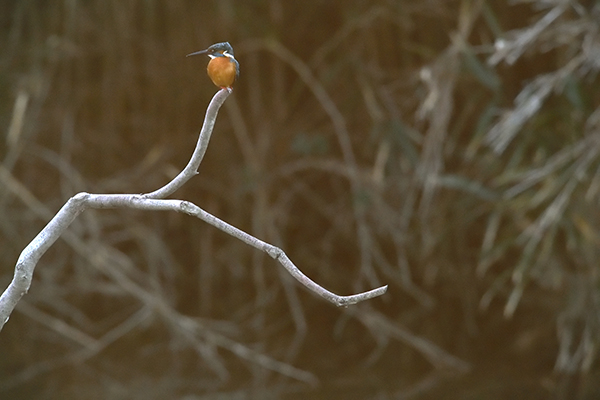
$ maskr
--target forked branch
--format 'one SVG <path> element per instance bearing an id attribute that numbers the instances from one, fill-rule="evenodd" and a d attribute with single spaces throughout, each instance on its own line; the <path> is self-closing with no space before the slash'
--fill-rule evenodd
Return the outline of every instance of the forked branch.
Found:
<path id="1" fill-rule="evenodd" d="M 130 208 L 145 210 L 167 210 L 180 212 L 199 218 L 249 245 L 266 253 L 276 260 L 296 279 L 311 291 L 338 306 L 346 306 L 379 296 L 386 292 L 387 285 L 362 293 L 346 296 L 340 296 L 327 290 L 313 281 L 300 271 L 281 249 L 263 241 L 223 221 L 188 201 L 164 199 L 178 189 L 195 175 L 206 151 L 219 109 L 231 92 L 227 89 L 221 89 L 213 98 L 207 110 L 203 126 L 194 152 L 187 166 L 170 182 L 156 191 L 145 194 L 91 194 L 83 192 L 71 197 L 52 219 L 21 253 L 16 265 L 13 279 L 7 288 L 0 297 L 0 331 L 8 320 L 16 305 L 30 287 L 35 267 L 41 257 L 63 233 L 79 214 L 87 209 Z"/>

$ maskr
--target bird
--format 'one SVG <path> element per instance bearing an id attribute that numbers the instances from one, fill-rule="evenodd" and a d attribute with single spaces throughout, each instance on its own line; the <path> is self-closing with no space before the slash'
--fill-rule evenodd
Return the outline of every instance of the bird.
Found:
<path id="1" fill-rule="evenodd" d="M 211 45 L 206 49 L 188 54 L 186 57 L 203 54 L 207 54 L 211 59 L 208 64 L 207 69 L 208 75 L 214 84 L 218 87 L 231 90 L 233 85 L 239 78 L 239 63 L 234 57 L 233 47 L 227 42 L 222 42 Z"/>

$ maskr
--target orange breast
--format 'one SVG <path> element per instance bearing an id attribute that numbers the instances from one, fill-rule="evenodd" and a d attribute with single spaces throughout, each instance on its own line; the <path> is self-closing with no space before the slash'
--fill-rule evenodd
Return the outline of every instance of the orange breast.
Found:
<path id="1" fill-rule="evenodd" d="M 214 57 L 208 64 L 207 71 L 209 76 L 215 85 L 219 87 L 231 87 L 235 80 L 236 75 L 236 71 L 235 64 L 227 57 Z"/>

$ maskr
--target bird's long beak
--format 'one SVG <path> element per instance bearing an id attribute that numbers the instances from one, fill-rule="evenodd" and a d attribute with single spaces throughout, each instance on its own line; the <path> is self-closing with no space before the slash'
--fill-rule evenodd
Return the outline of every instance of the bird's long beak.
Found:
<path id="1" fill-rule="evenodd" d="M 208 52 L 208 49 L 204 49 L 206 50 L 203 50 L 191 53 L 185 56 L 187 57 L 196 55 L 205 54 Z"/>

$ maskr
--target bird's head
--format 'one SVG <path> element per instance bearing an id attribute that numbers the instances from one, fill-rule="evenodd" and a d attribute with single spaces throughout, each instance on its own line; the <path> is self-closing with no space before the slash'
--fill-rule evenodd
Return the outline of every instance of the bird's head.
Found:
<path id="1" fill-rule="evenodd" d="M 212 45 L 206 49 L 197 52 L 191 53 L 186 56 L 187 57 L 195 55 L 206 54 L 211 58 L 220 57 L 229 57 L 233 58 L 234 54 L 232 46 L 227 42 L 217 43 Z"/>

